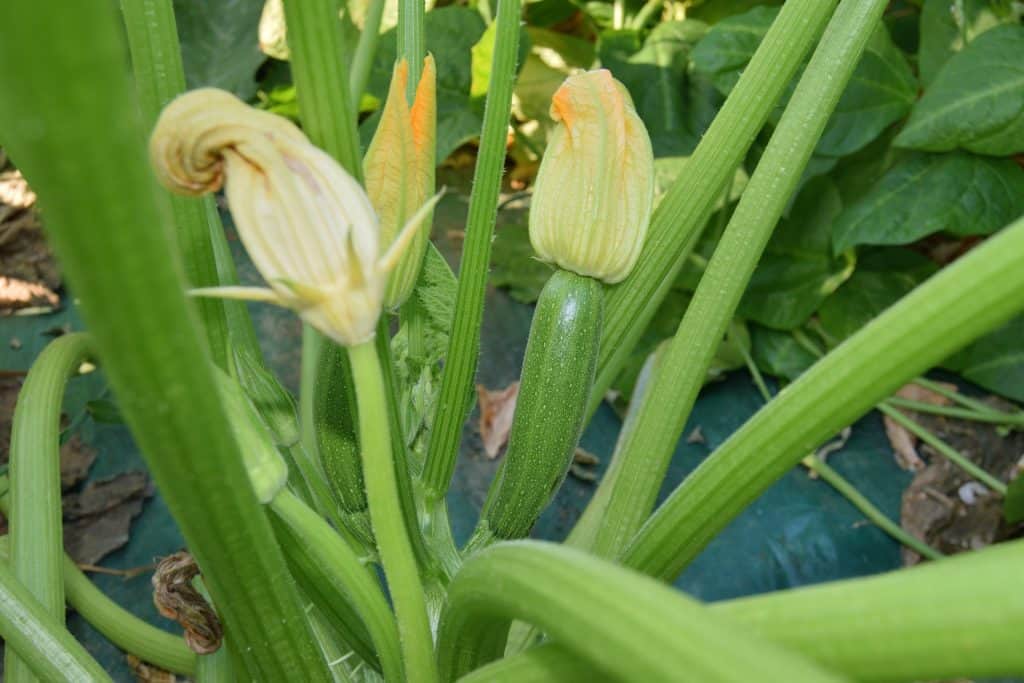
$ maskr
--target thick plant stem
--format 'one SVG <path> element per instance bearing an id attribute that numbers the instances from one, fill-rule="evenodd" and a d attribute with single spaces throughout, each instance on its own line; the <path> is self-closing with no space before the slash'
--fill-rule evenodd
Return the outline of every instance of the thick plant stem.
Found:
<path id="1" fill-rule="evenodd" d="M 499 0 L 494 52 L 491 68 L 491 78 L 485 104 L 483 129 L 471 195 L 452 326 L 435 418 L 422 480 L 429 508 L 444 496 L 454 470 L 462 428 L 472 404 L 473 379 L 477 368 L 484 299 L 505 149 L 513 86 L 516 78 L 521 6 L 520 0 Z"/>
<path id="2" fill-rule="evenodd" d="M 399 487 L 395 471 L 384 379 L 373 341 L 348 349 L 359 403 L 360 442 L 362 451 L 364 476 L 372 526 L 398 620 L 405 665 L 405 680 L 430 682 L 437 680 L 431 631 L 428 619 L 422 582 L 417 570 L 417 563 L 399 499 Z"/>
<path id="3" fill-rule="evenodd" d="M 674 492 L 643 527 L 622 558 L 628 566 L 667 580 L 676 576 L 738 513 L 804 456 L 909 381 L 966 344 L 1008 320 L 1024 306 L 1017 293 L 1024 287 L 1024 219 L 1017 221 L 928 280 L 810 368 L 737 431 L 697 468 Z"/>
<path id="4" fill-rule="evenodd" d="M 424 17 L 425 11 L 424 0 L 399 0 L 397 34 L 397 51 L 398 59 L 405 58 L 408 63 L 407 100 L 413 101 L 423 68 L 423 62 L 426 52 L 425 46 Z"/>
<path id="5" fill-rule="evenodd" d="M 147 138 L 164 106 L 185 90 L 186 85 L 173 7 L 171 0 L 121 0 L 121 4 L 143 124 L 144 134 Z M 191 287 L 211 287 L 221 285 L 211 237 L 212 230 L 222 230 L 212 196 L 199 199 L 168 194 L 173 214 L 177 241 L 187 281 Z M 222 369 L 227 370 L 231 362 L 228 337 L 228 326 L 224 301 L 212 298 L 196 298 L 191 300 L 199 315 L 213 359 Z"/>
<path id="6" fill-rule="evenodd" d="M 450 681 L 502 656 L 510 620 L 517 617 L 540 626 L 557 642 L 611 679 L 634 682 L 667 681 L 831 681 L 844 680 L 793 654 L 747 634 L 714 615 L 701 604 L 664 585 L 581 552 L 553 544 L 528 540 L 496 544 L 469 559 L 450 585 L 449 597 L 439 630 L 439 663 L 444 681 Z"/>
<path id="7" fill-rule="evenodd" d="M 6 646 L 15 652 L 31 671 L 43 681 L 71 681 L 86 683 L 111 682 L 110 678 L 102 668 L 64 627 L 63 623 L 48 612 L 18 580 L 5 563 L 0 563 L 0 635 Z"/>
<path id="8" fill-rule="evenodd" d="M 63 543 L 60 460 L 60 417 L 67 380 L 76 374 L 80 365 L 91 354 L 91 340 L 85 333 L 63 335 L 46 347 L 32 366 L 20 391 L 13 418 L 10 446 L 10 507 L 5 512 L 10 528 L 11 568 L 14 575 L 53 617 L 64 624 Z M 6 652 L 5 677 L 12 683 L 36 680 L 12 649 Z"/>
<path id="9" fill-rule="evenodd" d="M 958 451 L 947 444 L 932 432 L 905 415 L 899 410 L 883 402 L 878 407 L 879 411 L 903 427 L 930 446 L 965 472 L 992 490 L 1005 497 L 1008 488 L 1004 483 L 972 462 Z"/>
<path id="10" fill-rule="evenodd" d="M 811 455 L 802 460 L 805 465 L 841 494 L 873 523 L 895 540 L 926 558 L 933 560 L 943 559 L 943 555 L 906 531 L 898 524 L 887 517 L 847 480 L 816 455 Z"/>
<path id="11" fill-rule="evenodd" d="M 202 339 L 183 294 L 185 287 L 172 245 L 169 218 L 147 161 L 137 102 L 123 62 L 126 48 L 119 16 L 114 6 L 71 3 L 55 13 L 29 0 L 0 3 L 0 25 L 20 27 L 0 40 L 0 85 L 7 103 L 0 111 L 0 126 L 5 132 L 5 144 L 46 206 L 49 239 L 81 304 L 81 310 L 125 418 L 144 453 L 152 475 L 200 566 L 222 617 L 251 678 L 279 680 L 297 676 L 323 682 L 329 674 L 309 634 L 293 583 L 264 513 L 253 492 L 219 397 Z"/>
<path id="12" fill-rule="evenodd" d="M 1018 676 L 1024 671 L 1024 650 L 1018 646 L 1020 628 L 1024 625 L 1024 600 L 1019 592 L 1005 589 L 1016 582 L 1024 562 L 1024 542 L 1015 541 L 952 557 L 939 562 L 870 577 L 839 581 L 708 604 L 710 615 L 727 619 L 750 634 L 758 635 L 835 672 L 858 681 L 883 683 Z M 560 683 L 567 680 L 596 681 L 600 673 L 561 643 L 551 642 L 479 669 L 459 681 L 529 681 L 533 683 Z M 760 675 L 750 680 L 770 680 Z"/>
<path id="13" fill-rule="evenodd" d="M 838 0 L 788 0 L 783 7 L 718 114 L 668 192 L 655 209 L 639 261 L 627 279 L 608 290 L 599 364 L 591 401 L 591 413 L 601 401 L 671 287 L 704 226 L 751 144 L 820 35 Z"/>
<path id="14" fill-rule="evenodd" d="M 637 412 L 635 429 L 628 432 L 618 450 L 623 463 L 614 480 L 603 484 L 611 487 L 611 496 L 593 549 L 599 556 L 616 557 L 650 514 L 675 447 L 711 362 L 771 233 L 796 187 L 821 134 L 885 8 L 885 0 L 844 0 L 837 10 L 798 85 L 704 273 L 676 333 L 669 344 L 660 369 Z"/>

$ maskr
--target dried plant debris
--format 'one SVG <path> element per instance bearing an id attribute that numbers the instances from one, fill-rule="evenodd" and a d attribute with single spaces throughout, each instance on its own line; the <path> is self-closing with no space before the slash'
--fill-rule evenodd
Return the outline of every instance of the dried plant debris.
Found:
<path id="1" fill-rule="evenodd" d="M 508 440 L 512 424 L 519 387 L 517 380 L 503 389 L 494 391 L 489 390 L 482 385 L 476 385 L 480 410 L 479 431 L 484 447 L 485 453 L 490 460 L 497 457 Z"/>
<path id="2" fill-rule="evenodd" d="M 973 550 L 1004 540 L 1024 535 L 1024 524 L 1008 524 L 1002 518 L 1002 499 L 926 445 L 920 445 L 920 453 L 927 458 L 929 464 L 918 472 L 903 496 L 900 521 L 905 529 L 944 554 L 952 554 Z M 951 419 L 939 416 L 912 413 L 915 419 L 969 459 L 1002 481 L 1009 482 L 1017 472 L 1024 450 L 1024 433 L 1017 431 L 1004 435 L 995 425 Z M 999 398 L 991 397 L 985 400 L 997 409 L 1008 411 L 1014 408 Z M 911 566 L 922 559 L 914 552 L 904 549 L 904 563 Z"/>
<path id="3" fill-rule="evenodd" d="M 80 492 L 64 496 L 64 548 L 76 562 L 82 564 L 96 564 L 109 553 L 127 544 L 132 521 L 142 512 L 144 500 L 154 494 L 145 474 L 140 472 L 127 472 L 105 479 L 91 482 Z"/>
<path id="4" fill-rule="evenodd" d="M 3 165 L 5 161 L 0 153 L 0 314 L 33 314 L 53 311 L 61 302 L 56 292 L 61 283 L 60 275 L 53 257 L 46 243 L 35 206 L 36 197 L 18 170 Z"/>
<path id="5" fill-rule="evenodd" d="M 917 451 L 917 437 L 901 425 L 888 416 L 882 416 L 886 433 L 893 448 L 896 461 L 902 469 L 910 471 L 919 471 L 925 467 L 925 463 Z M 952 404 L 952 400 L 945 396 L 915 384 L 911 383 L 904 386 L 896 392 L 895 397 L 922 402 L 937 406 L 947 406 Z M 957 385 L 942 382 L 941 386 L 951 391 L 957 391 Z"/>
<path id="6" fill-rule="evenodd" d="M 223 635 L 223 629 L 215 612 L 193 584 L 193 579 L 199 575 L 199 568 L 193 557 L 187 551 L 180 551 L 160 560 L 152 579 L 154 591 L 153 602 L 162 616 L 176 621 L 183 627 L 185 640 L 189 647 L 198 654 L 209 654 L 219 649 Z"/>
<path id="7" fill-rule="evenodd" d="M 172 673 L 159 668 L 143 661 L 134 655 L 128 654 L 125 659 L 139 683 L 177 683 L 188 679 L 180 679 Z"/>
<path id="8" fill-rule="evenodd" d="M 60 469 L 62 491 L 66 493 L 84 479 L 96 458 L 96 451 L 84 443 L 78 434 L 74 434 L 62 445 L 60 453 L 61 460 Z"/>
<path id="9" fill-rule="evenodd" d="M 600 459 L 595 455 L 577 446 L 574 452 L 573 460 L 570 466 L 569 473 L 575 478 L 586 483 L 594 483 L 598 480 L 598 475 L 594 468 L 600 464 Z"/>

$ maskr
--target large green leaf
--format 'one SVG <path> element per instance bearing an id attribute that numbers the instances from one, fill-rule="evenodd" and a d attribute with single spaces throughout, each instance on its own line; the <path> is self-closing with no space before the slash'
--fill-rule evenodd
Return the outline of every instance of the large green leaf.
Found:
<path id="1" fill-rule="evenodd" d="M 541 290 L 553 272 L 551 266 L 537 259 L 531 245 L 527 228 L 520 225 L 507 225 L 496 230 L 492 251 L 491 266 L 489 281 L 491 285 L 507 289 L 514 299 L 523 303 L 534 303 L 538 298 Z"/>
<path id="2" fill-rule="evenodd" d="M 524 61 L 514 91 L 516 112 L 524 121 L 538 120 L 548 124 L 552 97 L 568 75 L 576 70 L 589 68 L 595 60 L 595 49 L 593 44 L 584 40 L 545 29 L 531 27 L 526 29 L 528 40 L 521 43 L 530 50 Z M 477 67 L 474 62 L 474 74 Z"/>
<path id="3" fill-rule="evenodd" d="M 909 121 L 895 141 L 899 146 L 930 151 L 944 151 L 961 148 L 982 154 L 1001 156 L 1024 152 L 1024 25 L 1006 25 L 989 30 L 969 44 L 945 64 L 914 109 Z"/>
<path id="4" fill-rule="evenodd" d="M 964 377 L 989 390 L 1019 401 L 1024 401 L 1024 328 L 1024 316 L 1020 316 L 965 348 L 944 362 L 943 366 L 960 373 Z"/>
<path id="5" fill-rule="evenodd" d="M 450 6 L 426 12 L 424 24 L 427 51 L 433 54 L 437 67 L 437 160 L 443 160 L 461 144 L 479 135 L 482 123 L 481 116 L 471 102 L 470 91 L 472 80 L 472 48 L 482 37 L 485 27 L 479 13 L 464 7 Z M 368 86 L 368 92 L 381 101 L 385 99 L 396 56 L 396 29 L 391 29 L 381 35 Z M 368 141 L 377 124 L 375 116 L 361 126 L 363 141 Z"/>
<path id="6" fill-rule="evenodd" d="M 990 234 L 1024 213 L 1024 171 L 1012 161 L 991 159 L 958 152 L 943 155 L 919 154 L 910 157 L 890 169 L 865 196 L 844 210 L 834 224 L 833 246 L 836 253 L 858 244 L 908 244 L 933 233 L 944 231 L 960 235 Z"/>
<path id="7" fill-rule="evenodd" d="M 907 249 L 897 248 L 870 249 L 859 257 L 856 269 L 852 277 L 822 303 L 818 311 L 818 318 L 823 329 L 836 343 L 850 336 L 914 288 L 936 270 L 935 264 L 925 257 Z"/>
<path id="8" fill-rule="evenodd" d="M 738 315 L 768 327 L 785 330 L 792 329 L 804 323 L 828 295 L 836 289 L 849 274 L 842 260 L 832 256 L 831 241 L 832 222 L 842 209 L 839 191 L 829 177 L 821 177 L 809 182 L 795 202 L 788 218 L 782 220 L 774 232 L 754 273 L 738 309 Z"/>
<path id="9" fill-rule="evenodd" d="M 816 155 L 841 156 L 857 151 L 878 137 L 888 126 L 902 118 L 910 109 L 916 97 L 917 83 L 903 54 L 893 43 L 884 25 L 879 25 L 825 129 L 815 151 Z M 696 72 L 705 76 L 725 95 L 732 89 L 777 14 L 777 8 L 759 7 L 746 13 L 731 17 L 714 26 L 693 50 L 692 59 Z M 781 108 L 773 117 L 773 123 L 779 119 Z"/>
<path id="10" fill-rule="evenodd" d="M 919 26 L 920 40 L 918 55 L 918 65 L 921 81 L 927 88 L 946 61 L 980 34 L 998 25 L 1014 21 L 1014 16 L 1004 2 L 994 2 L 990 0 L 961 0 L 959 7 L 950 0 L 925 0 L 921 13 Z"/>
<path id="11" fill-rule="evenodd" d="M 258 47 L 258 27 L 264 0 L 173 0 L 187 84 L 190 89 L 205 86 L 221 88 L 232 92 L 243 99 L 250 99 L 256 92 L 255 71 L 267 59 Z"/>
<path id="12" fill-rule="evenodd" d="M 691 49 L 705 34 L 707 27 L 704 23 L 692 20 L 661 23 L 641 44 L 639 34 L 634 31 L 610 31 L 602 34 L 598 52 L 603 66 L 608 68 L 629 90 L 635 105 L 649 132 L 655 152 L 659 156 L 683 155 L 692 151 L 717 110 L 721 97 L 697 74 L 688 74 L 688 59 Z"/>
<path id="13" fill-rule="evenodd" d="M 801 345 L 791 333 L 776 330 L 753 324 L 750 327 L 753 360 L 759 369 L 768 374 L 790 380 L 795 379 L 818 359 L 810 350 Z"/>

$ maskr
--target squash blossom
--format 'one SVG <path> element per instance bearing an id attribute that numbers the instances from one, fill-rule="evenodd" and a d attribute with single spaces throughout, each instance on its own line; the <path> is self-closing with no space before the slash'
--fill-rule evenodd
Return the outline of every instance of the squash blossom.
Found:
<path id="1" fill-rule="evenodd" d="M 216 89 L 201 89 L 184 94 L 170 103 L 160 116 L 150 141 L 150 156 L 160 181 L 175 192 L 196 196 L 224 188 L 241 240 L 268 287 L 218 287 L 193 290 L 193 295 L 265 301 L 294 309 L 305 321 L 340 344 L 351 347 L 372 339 L 380 315 L 388 276 L 437 198 L 421 208 L 383 254 L 379 220 L 364 189 L 330 156 L 309 142 L 299 129 L 281 117 L 251 108 L 230 94 Z"/>
<path id="2" fill-rule="evenodd" d="M 395 67 L 380 122 L 364 158 L 364 171 L 368 195 L 381 220 L 382 238 L 386 244 L 393 240 L 410 216 L 434 194 L 436 133 L 436 77 L 433 57 L 425 57 L 423 70 L 411 109 L 407 101 L 408 65 L 404 58 Z M 428 217 L 391 275 L 385 294 L 385 307 L 393 310 L 400 306 L 412 292 L 418 276 L 429 237 L 431 221 Z"/>
<path id="3" fill-rule="evenodd" d="M 654 188 L 653 154 L 649 137 L 626 89 L 603 68 L 570 76 L 554 94 L 550 114 L 557 124 L 551 134 L 537 176 L 529 217 L 529 232 L 532 245 L 539 258 L 581 275 L 590 276 L 610 284 L 625 279 L 638 259 L 646 234 L 652 209 Z"/>

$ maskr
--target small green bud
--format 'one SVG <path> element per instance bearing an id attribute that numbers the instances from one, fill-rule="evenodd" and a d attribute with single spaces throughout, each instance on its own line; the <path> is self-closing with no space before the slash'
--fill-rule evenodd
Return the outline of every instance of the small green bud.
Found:
<path id="1" fill-rule="evenodd" d="M 551 134 L 538 174 L 530 210 L 529 231 L 532 245 L 539 258 L 579 274 L 596 278 L 610 284 L 626 278 L 638 259 L 648 227 L 653 204 L 654 180 L 653 154 L 650 139 L 626 89 L 605 68 L 569 76 L 553 97 L 551 115 L 557 124 Z"/>

